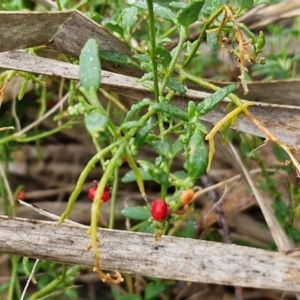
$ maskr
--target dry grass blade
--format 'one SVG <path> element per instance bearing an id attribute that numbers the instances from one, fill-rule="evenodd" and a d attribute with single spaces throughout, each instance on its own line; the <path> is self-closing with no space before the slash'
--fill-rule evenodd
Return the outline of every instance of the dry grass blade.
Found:
<path id="1" fill-rule="evenodd" d="M 30 204 L 24 201 L 18 199 L 19 204 L 20 204 L 29 208 L 37 212 L 41 215 L 45 216 L 53 220 L 58 221 L 60 217 L 48 211 L 46 211 L 42 209 L 35 205 Z M 71 221 L 71 220 L 66 219 L 65 222 L 70 225 L 82 227 L 83 225 L 79 223 Z"/>
<path id="2" fill-rule="evenodd" d="M 229 142 L 229 146 L 235 158 L 238 162 L 248 183 L 251 188 L 254 195 L 259 205 L 264 216 L 266 222 L 270 230 L 274 240 L 277 247 L 280 252 L 285 252 L 290 250 L 294 248 L 292 241 L 288 237 L 284 231 L 275 217 L 274 212 L 271 207 L 272 201 L 267 195 L 262 196 L 262 195 L 257 188 L 250 175 L 246 168 L 244 166 L 236 150 L 233 145 Z"/>
<path id="3" fill-rule="evenodd" d="M 233 145 L 229 142 L 229 146 L 234 156 L 239 164 L 248 183 L 251 188 L 254 195 L 257 201 L 264 216 L 266 222 L 270 230 L 275 243 L 279 251 L 285 253 L 293 249 L 294 247 L 293 242 L 289 238 L 282 228 L 277 220 L 271 207 L 272 201 L 268 195 L 264 195 L 264 198 L 257 188 L 252 179 L 249 173 L 244 166 L 236 150 Z M 296 271 L 293 275 L 296 279 L 300 276 L 298 275 Z M 295 293 L 298 300 L 300 299 L 300 293 Z"/>

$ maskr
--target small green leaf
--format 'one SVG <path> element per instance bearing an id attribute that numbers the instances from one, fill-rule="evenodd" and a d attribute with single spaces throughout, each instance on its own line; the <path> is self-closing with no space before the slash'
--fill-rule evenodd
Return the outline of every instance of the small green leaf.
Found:
<path id="1" fill-rule="evenodd" d="M 85 117 L 85 124 L 87 129 L 90 133 L 92 136 L 97 137 L 99 132 L 101 132 L 105 131 L 107 125 L 108 119 L 106 115 L 104 115 L 98 111 L 90 111 Z"/>
<path id="2" fill-rule="evenodd" d="M 134 128 L 142 127 L 143 125 L 143 123 L 139 121 L 130 121 L 123 123 L 121 126 L 121 130 L 125 130 L 124 129 L 126 130 Z"/>
<path id="3" fill-rule="evenodd" d="M 133 5 L 141 9 L 145 10 L 149 9 L 148 8 L 146 0 L 127 0 L 127 2 L 129 5 Z"/>
<path id="4" fill-rule="evenodd" d="M 153 234 L 151 233 L 156 233 L 156 229 L 152 226 L 152 222 L 150 222 L 144 221 L 136 230 L 132 230 L 134 231 L 146 233 L 148 233 Z"/>
<path id="5" fill-rule="evenodd" d="M 156 128 L 157 123 L 151 123 L 144 126 L 144 127 L 139 130 L 135 137 L 134 141 L 134 145 L 138 148 L 142 146 L 145 142 L 148 135 L 155 126 Z"/>
<path id="6" fill-rule="evenodd" d="M 130 218 L 130 219 L 142 221 L 147 220 L 150 218 L 150 210 L 148 206 L 136 206 L 134 207 L 127 207 L 122 210 L 121 211 L 121 215 L 126 218 Z"/>
<path id="7" fill-rule="evenodd" d="M 199 119 L 198 119 L 196 123 L 195 122 L 195 126 L 199 129 L 198 130 L 205 134 L 209 133 L 208 132 L 208 131 L 205 125 L 200 122 Z"/>
<path id="8" fill-rule="evenodd" d="M 242 140 L 240 144 L 240 149 L 242 154 L 246 157 L 248 156 L 251 151 L 251 150 L 248 143 L 244 140 Z"/>
<path id="9" fill-rule="evenodd" d="M 166 20 L 168 20 L 174 22 L 175 16 L 172 11 L 168 8 L 160 5 L 157 3 L 153 3 L 153 9 L 155 14 L 160 17 Z M 128 3 L 137 7 L 144 10 L 148 10 L 147 2 L 144 0 L 130 0 L 132 1 L 128 1 Z"/>
<path id="10" fill-rule="evenodd" d="M 112 32 L 114 32 L 118 34 L 122 37 L 124 37 L 124 29 L 119 25 L 115 23 L 111 22 L 106 22 L 104 23 L 103 21 L 102 25 L 109 29 Z"/>
<path id="11" fill-rule="evenodd" d="M 265 42 L 266 42 L 264 33 L 261 30 L 259 33 L 259 37 L 257 42 L 254 44 L 256 52 L 258 53 L 262 51 L 263 47 L 265 46 Z"/>
<path id="12" fill-rule="evenodd" d="M 65 294 L 69 299 L 75 299 L 77 298 L 78 300 L 78 294 L 77 290 L 75 290 L 71 288 L 67 288 L 63 289 L 63 291 Z M 74 278 L 77 276 L 72 277 Z"/>
<path id="13" fill-rule="evenodd" d="M 172 146 L 172 156 L 174 156 L 180 151 L 183 149 L 183 146 L 179 138 L 178 138 Z"/>
<path id="14" fill-rule="evenodd" d="M 143 160 L 138 160 L 139 165 L 151 176 L 153 180 L 162 185 L 168 187 L 171 185 L 169 177 L 169 174 L 168 174 L 162 169 L 156 166 L 151 162 Z"/>
<path id="15" fill-rule="evenodd" d="M 236 90 L 239 86 L 240 85 L 229 85 L 219 90 L 210 96 L 206 98 L 200 103 L 198 104 L 197 108 L 198 112 L 200 115 L 204 115 L 206 114 L 215 108 L 227 95 Z"/>
<path id="16" fill-rule="evenodd" d="M 197 128 L 196 128 L 191 136 L 188 144 L 187 163 L 186 162 L 187 170 L 188 174 L 191 179 L 196 179 L 198 178 L 205 173 L 208 163 L 208 151 L 205 144 L 204 134 Z"/>
<path id="17" fill-rule="evenodd" d="M 122 24 L 124 28 L 125 31 L 129 34 L 129 33 L 131 29 L 136 23 L 138 19 L 138 11 L 137 7 L 133 6 L 132 7 L 126 8 L 124 11 L 122 18 Z"/>
<path id="18" fill-rule="evenodd" d="M 121 180 L 121 181 L 125 183 L 134 182 L 136 181 L 136 177 L 133 171 L 131 170 L 125 174 Z M 141 174 L 144 181 L 149 181 L 154 179 L 148 174 L 150 173 L 146 172 L 143 168 L 138 168 L 140 173 Z"/>
<path id="19" fill-rule="evenodd" d="M 87 13 L 87 16 L 93 20 L 95 22 L 99 24 L 101 24 L 103 19 L 103 17 L 99 14 L 95 12 L 91 13 Z"/>
<path id="20" fill-rule="evenodd" d="M 97 42 L 93 39 L 89 39 L 84 46 L 81 51 L 79 59 L 79 76 L 82 86 L 86 91 L 90 91 L 91 88 L 95 90 L 99 89 L 101 78 L 101 66 L 99 56 L 98 57 L 99 52 L 99 48 Z"/>
<path id="21" fill-rule="evenodd" d="M 128 121 L 133 117 L 135 113 L 139 112 L 140 110 L 146 106 L 149 106 L 153 102 L 149 99 L 146 98 L 140 101 L 135 104 L 132 105 L 130 110 L 128 111 L 126 116 L 124 120 L 124 123 Z"/>
<path id="22" fill-rule="evenodd" d="M 193 2 L 178 12 L 177 19 L 178 23 L 185 27 L 187 27 L 198 20 L 199 16 L 201 10 L 203 5 L 204 5 L 205 1 L 201 0 L 203 1 L 197 1 Z"/>
<path id="23" fill-rule="evenodd" d="M 184 121 L 188 121 L 188 116 L 186 112 L 182 110 L 178 107 L 169 103 L 165 102 L 166 103 L 156 103 L 151 106 L 151 108 L 157 111 L 162 112 L 173 117 L 178 118 Z"/>
<path id="24" fill-rule="evenodd" d="M 237 2 L 240 7 L 240 9 L 248 9 L 253 7 L 253 0 L 237 0 Z"/>
<path id="25" fill-rule="evenodd" d="M 278 161 L 283 162 L 289 161 L 290 160 L 289 156 L 286 152 L 285 150 L 284 150 L 276 144 L 274 142 L 272 149 L 273 147 L 273 152 Z"/>
<path id="26" fill-rule="evenodd" d="M 160 5 L 157 3 L 153 3 L 153 9 L 155 14 L 160 17 L 164 19 L 169 21 L 174 22 L 175 18 L 175 16 L 172 11 L 168 8 Z"/>
<path id="27" fill-rule="evenodd" d="M 176 79 L 174 78 L 170 78 L 167 83 L 167 87 L 176 92 L 178 92 L 182 95 L 185 95 L 186 93 L 186 87 L 180 82 Z"/>
<path id="28" fill-rule="evenodd" d="M 286 223 L 286 219 L 289 214 L 289 208 L 286 203 L 282 200 L 281 200 L 273 205 L 275 213 L 275 215 L 279 222 L 282 224 Z"/>
<path id="29" fill-rule="evenodd" d="M 189 120 L 190 120 L 195 117 L 195 116 L 197 112 L 197 107 L 194 101 L 189 101 L 188 104 L 188 116 Z"/>
<path id="30" fill-rule="evenodd" d="M 106 61 L 111 62 L 115 64 L 126 65 L 131 65 L 132 63 L 132 62 L 131 58 L 127 55 L 119 52 L 114 51 L 110 51 L 102 50 L 98 53 L 100 53 L 100 57 Z"/>
<path id="31" fill-rule="evenodd" d="M 189 4 L 182 2 L 177 2 L 173 1 L 169 3 L 169 6 L 175 9 L 180 9 L 184 8 Z"/>
<path id="32" fill-rule="evenodd" d="M 165 291 L 165 285 L 161 282 L 151 282 L 147 284 L 145 288 L 145 300 L 148 300 L 157 299 L 158 295 Z"/>
<path id="33" fill-rule="evenodd" d="M 292 227 L 288 227 L 287 232 L 288 234 L 294 242 L 299 242 L 300 240 L 300 231 Z"/>
<path id="34" fill-rule="evenodd" d="M 172 146 L 171 141 L 165 138 L 164 140 L 154 140 L 147 143 L 159 154 L 164 157 L 170 158 L 169 159 L 173 157 L 172 154 Z"/>
<path id="35" fill-rule="evenodd" d="M 211 32 L 207 32 L 206 37 L 207 43 L 211 51 L 214 52 L 220 48 L 220 46 L 217 40 L 217 31 L 213 31 Z"/>
<path id="36" fill-rule="evenodd" d="M 177 171 L 176 171 L 172 174 L 178 178 L 183 180 L 187 178 L 188 176 L 188 175 L 185 171 L 181 170 Z"/>
<path id="37" fill-rule="evenodd" d="M 146 72 L 146 74 L 145 72 L 141 78 L 136 81 L 139 83 L 141 83 L 152 79 L 153 77 L 153 72 Z"/>
<path id="38" fill-rule="evenodd" d="M 162 64 L 165 67 L 169 66 L 170 63 L 172 59 L 171 55 L 169 51 L 162 47 L 157 47 L 156 50 L 156 60 L 157 62 Z"/>
<path id="39" fill-rule="evenodd" d="M 138 60 L 139 62 L 150 63 L 151 61 L 149 56 L 144 54 L 134 54 L 132 57 Z"/>
<path id="40" fill-rule="evenodd" d="M 28 82 L 29 82 L 29 78 L 23 78 L 22 85 L 18 95 L 18 100 L 21 100 L 24 96 L 27 90 Z"/>
<path id="41" fill-rule="evenodd" d="M 182 230 L 175 233 L 175 236 L 179 237 L 188 238 L 194 238 L 196 233 L 196 229 L 195 222 L 191 220 L 190 219 Z"/>

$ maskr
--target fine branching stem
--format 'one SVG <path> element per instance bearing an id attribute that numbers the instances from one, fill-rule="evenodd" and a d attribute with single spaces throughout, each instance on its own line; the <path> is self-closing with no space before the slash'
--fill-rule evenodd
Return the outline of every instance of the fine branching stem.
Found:
<path id="1" fill-rule="evenodd" d="M 163 81 L 160 88 L 160 93 L 161 97 L 164 93 L 166 87 L 168 83 L 168 81 L 172 75 L 179 57 L 182 50 L 187 37 L 187 29 L 182 26 L 180 26 L 179 41 L 174 54 L 171 61 L 169 67 L 168 65 L 168 70 L 164 77 Z"/>
<path id="2" fill-rule="evenodd" d="M 197 39 L 194 43 L 192 48 L 190 52 L 185 60 L 182 65 L 183 68 L 187 66 L 195 56 L 195 55 L 198 50 L 201 43 L 205 37 L 206 35 L 206 31 L 214 20 L 223 12 L 224 6 L 222 6 L 212 14 L 204 23 L 198 38 Z"/>

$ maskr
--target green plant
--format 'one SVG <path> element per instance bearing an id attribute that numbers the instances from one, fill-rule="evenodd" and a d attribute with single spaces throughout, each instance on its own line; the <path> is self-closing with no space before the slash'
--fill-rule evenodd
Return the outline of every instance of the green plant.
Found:
<path id="1" fill-rule="evenodd" d="M 224 137 L 227 130 L 240 113 L 245 113 L 268 137 L 286 150 L 297 166 L 297 163 L 288 148 L 275 138 L 247 109 L 251 102 L 243 103 L 233 93 L 238 85 L 230 85 L 221 89 L 206 81 L 191 75 L 185 70 L 195 56 L 198 56 L 198 48 L 205 38 L 212 49 L 219 45 L 223 52 L 227 51 L 237 59 L 237 65 L 241 73 L 240 78 L 246 94 L 248 90 L 245 75 L 246 69 L 245 62 L 264 63 L 264 59 L 259 56 L 265 42 L 262 31 L 257 38 L 244 25 L 237 23 L 236 18 L 253 5 L 253 2 L 238 1 L 231 5 L 216 2 L 212 3 L 197 1 L 187 4 L 182 3 L 181 7 L 174 10 L 149 1 L 129 1 L 128 11 L 132 14 L 148 14 L 149 41 L 141 54 L 134 50 L 133 60 L 123 55 L 116 55 L 113 51 L 99 54 L 98 46 L 95 40 L 89 40 L 82 50 L 79 61 L 81 86 L 79 89 L 84 96 L 79 103 L 69 107 L 69 113 L 73 116 L 83 115 L 87 128 L 93 139 L 97 152 L 80 176 L 76 187 L 69 200 L 68 207 L 61 217 L 59 223 L 63 222 L 70 212 L 82 187 L 84 181 L 92 167 L 99 161 L 104 171 L 96 191 L 93 205 L 90 231 L 95 258 L 95 267 L 101 279 L 116 282 L 122 280 L 119 273 L 116 280 L 102 273 L 99 264 L 100 254 L 97 245 L 97 224 L 102 201 L 100 199 L 105 187 L 121 164 L 124 153 L 132 170 L 132 177 L 137 183 L 141 193 L 147 202 L 143 180 L 149 178 L 161 184 L 161 198 L 165 200 L 176 220 L 176 213 L 182 206 L 180 196 L 183 191 L 193 187 L 196 179 L 209 170 L 214 152 L 214 137 L 217 131 L 222 130 Z M 154 102 L 148 99 L 141 100 L 130 108 L 122 122 L 113 123 L 108 113 L 98 100 L 96 92 L 101 83 L 101 58 L 125 64 L 138 64 L 146 73 L 140 81 L 154 93 Z M 187 112 L 172 104 L 172 97 L 177 93 L 185 93 L 184 82 L 186 79 L 216 92 L 198 104 L 189 100 Z M 214 109 L 227 95 L 231 100 L 230 107 L 237 106 L 209 132 L 198 118 Z M 176 30 L 180 36 L 177 46 L 171 53 L 162 46 L 168 35 L 159 33 L 165 25 L 156 21 L 161 19 L 170 24 L 170 34 Z M 140 149 L 146 143 L 158 153 L 155 162 L 143 160 L 134 160 Z M 197 40 L 192 43 L 188 42 L 188 28 L 199 19 L 204 22 Z M 182 172 L 184 176 L 179 177 L 171 171 L 172 162 L 179 153 L 186 159 Z M 107 131 L 111 134 L 112 141 L 110 145 L 102 149 L 98 141 L 99 133 Z M 129 21 L 124 13 L 117 21 L 121 24 Z M 125 27 L 129 32 L 136 25 L 133 21 Z M 166 195 L 169 187 L 175 188 L 173 195 Z M 171 143 L 171 135 L 177 137 L 175 143 Z M 110 27 L 120 33 L 120 26 Z M 205 140 L 209 141 L 209 151 L 206 147 Z M 238 45 L 237 50 L 232 47 L 233 43 Z M 162 228 L 158 223 L 156 228 Z M 230 37 L 230 44 L 226 38 Z M 104 160 L 108 154 L 109 158 Z"/>
<path id="2" fill-rule="evenodd" d="M 255 65 L 251 70 L 251 75 L 255 77 L 262 77 L 264 81 L 275 80 L 281 80 L 285 79 L 298 78 L 299 58 L 299 54 L 290 55 L 289 50 L 293 48 L 293 44 L 299 44 L 299 20 L 297 17 L 290 28 L 284 28 L 284 26 L 277 24 L 270 24 L 267 28 L 271 35 L 272 35 L 272 39 L 269 39 L 266 45 L 268 48 L 268 58 L 264 67 L 260 65 Z M 278 45 L 281 45 L 280 49 L 278 49 Z"/>
<path id="3" fill-rule="evenodd" d="M 100 266 L 100 254 L 98 249 L 97 228 L 102 203 L 110 199 L 107 186 L 112 187 L 109 227 L 114 228 L 115 203 L 118 186 L 118 171 L 125 158 L 131 170 L 122 179 L 123 183 L 136 182 L 146 204 L 142 206 L 126 208 L 121 212 L 123 216 L 137 222 L 130 230 L 162 234 L 172 234 L 184 237 L 194 237 L 196 232 L 194 223 L 193 206 L 195 187 L 200 176 L 209 170 L 214 153 L 214 137 L 217 132 L 221 132 L 223 139 L 227 139 L 227 131 L 236 121 L 239 114 L 243 113 L 263 131 L 267 137 L 285 150 L 285 160 L 291 159 L 299 171 L 299 165 L 288 147 L 275 138 L 247 109 L 251 102 L 243 103 L 234 93 L 239 85 L 233 84 L 221 89 L 202 78 L 195 70 L 194 61 L 206 63 L 206 58 L 199 52 L 199 46 L 206 41 L 212 51 L 220 50 L 224 54 L 230 54 L 237 63 L 244 92 L 248 92 L 246 63 L 254 64 L 253 70 L 266 70 L 265 60 L 261 55 L 265 42 L 264 34 L 260 32 L 257 36 L 245 26 L 237 22 L 238 17 L 262 1 L 231 0 L 158 2 L 137 0 L 107 2 L 109 1 L 57 1 L 57 9 L 80 8 L 92 18 L 128 44 L 132 52 L 132 57 L 113 51 L 100 51 L 95 40 L 89 39 L 83 48 L 79 59 L 80 75 L 80 86 L 77 90 L 75 81 L 63 82 L 62 89 L 69 91 L 68 108 L 56 114 L 54 120 L 60 123 L 55 129 L 43 132 L 36 128 L 26 128 L 19 134 L 11 134 L 8 127 L 0 133 L 1 160 L 8 162 L 15 147 L 20 143 L 36 143 L 38 148 L 43 139 L 78 124 L 84 124 L 95 146 L 95 153 L 83 170 L 70 197 L 67 208 L 60 218 L 59 224 L 69 215 L 91 170 L 95 167 L 103 169 L 103 174 L 95 187 L 91 187 L 87 196 L 93 200 L 91 224 L 89 232 L 95 257 L 95 269 L 102 280 L 119 284 L 123 279 L 117 271 L 116 277 L 102 273 Z M 153 92 L 153 99 L 146 98 L 137 101 L 126 111 L 117 96 L 101 90 L 102 61 L 109 61 L 118 65 L 135 66 L 144 71 L 144 75 L 138 81 Z M 1 73 L 0 81 L 4 90 L 8 83 L 14 76 L 19 75 L 23 78 L 23 83 L 19 96 L 20 100 L 24 96 L 29 79 L 39 86 L 38 92 L 40 99 L 39 116 L 45 116 L 50 91 L 45 87 L 46 77 L 42 79 L 28 73 L 12 71 Z M 213 94 L 199 103 L 188 101 L 186 109 L 178 107 L 171 101 L 176 94 L 186 95 L 188 81 L 210 90 Z M 223 101 L 226 96 L 230 99 L 227 108 L 228 114 L 209 131 L 199 118 L 211 112 Z M 148 180 L 154 181 L 160 185 L 161 209 L 158 213 L 157 201 L 150 207 L 144 184 Z M 14 205 L 3 179 L 0 183 L 0 188 L 6 214 L 14 214 Z M 275 182 L 269 181 L 269 174 L 259 156 L 256 160 L 260 165 L 266 181 L 261 187 L 276 196 Z M 167 287 L 163 283 L 152 282 L 147 285 L 148 289 L 145 299 L 154 298 Z M 144 146 L 152 148 L 156 154 L 155 160 L 135 159 Z M 277 198 L 276 214 L 286 222 L 287 215 L 291 213 Z M 173 171 L 172 167 L 177 156 L 182 156 L 185 162 L 180 170 Z M 16 121 L 8 114 L 2 118 L 0 123 L 3 128 Z M 6 3 L 5 9 L 24 9 L 28 6 L 19 2 L 18 4 Z M 295 198 L 294 215 L 299 216 L 298 190 L 293 189 Z M 189 32 L 195 23 L 199 28 L 196 39 L 190 40 Z M 165 46 L 175 37 L 179 38 L 176 45 L 171 51 Z M 99 101 L 99 90 L 111 101 L 106 105 Z M 141 299 L 140 295 L 118 295 L 117 299 L 133 298 Z M 56 284 L 63 285 L 65 270 L 62 275 L 56 274 L 57 278 Z M 290 71 L 289 60 L 284 56 L 282 65 L 287 65 Z M 208 238 L 215 236 L 212 229 Z M 290 229 L 293 221 L 288 221 Z M 133 39 L 137 43 L 133 47 Z M 284 211 L 282 216 L 277 214 Z M 157 294 L 153 286 L 157 287 Z M 109 15 L 104 18 L 104 13 Z M 6 165 L 5 174 L 8 170 Z"/>

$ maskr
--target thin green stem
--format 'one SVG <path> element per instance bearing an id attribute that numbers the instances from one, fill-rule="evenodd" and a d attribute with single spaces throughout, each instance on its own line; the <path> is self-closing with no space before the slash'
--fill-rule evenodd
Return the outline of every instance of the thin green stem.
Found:
<path id="1" fill-rule="evenodd" d="M 43 288 L 37 292 L 31 295 L 28 299 L 29 300 L 35 300 L 40 298 L 51 293 L 56 289 L 60 288 L 60 284 L 62 284 L 61 288 L 63 285 L 68 278 L 69 277 L 70 277 L 73 271 L 73 268 L 78 268 L 76 267 L 71 267 L 66 273 L 61 275 L 57 278 L 51 282 Z"/>
<path id="2" fill-rule="evenodd" d="M 133 278 L 132 274 L 124 274 L 124 276 L 126 284 L 127 290 L 129 294 L 134 294 L 134 291 Z"/>
<path id="3" fill-rule="evenodd" d="M 166 136 L 171 133 L 178 128 L 179 128 L 184 125 L 185 122 L 181 121 L 180 122 L 174 125 L 169 127 L 169 128 L 164 131 L 163 135 Z"/>
<path id="4" fill-rule="evenodd" d="M 42 88 L 42 90 L 41 97 L 39 103 L 40 101 L 40 107 L 37 117 L 37 119 L 41 118 L 45 113 L 47 108 L 47 89 L 44 85 Z"/>
<path id="5" fill-rule="evenodd" d="M 63 131 L 61 130 L 66 129 L 72 126 L 74 123 L 70 121 L 64 124 L 63 125 L 53 129 L 49 131 L 44 132 L 40 134 L 37 134 L 31 137 L 19 138 L 15 138 L 16 141 L 22 143 L 26 143 L 34 141 L 38 141 L 43 138 L 53 135 L 58 132 Z"/>
<path id="6" fill-rule="evenodd" d="M 60 0 L 56 0 L 57 8 L 58 11 L 62 11 L 63 9 L 62 5 L 61 4 Z"/>
<path id="7" fill-rule="evenodd" d="M 10 211 L 8 199 L 7 193 L 5 188 L 3 179 L 0 179 L 0 193 L 2 200 L 2 210 L 4 211 L 5 215 L 10 215 Z"/>
<path id="8" fill-rule="evenodd" d="M 127 145 L 128 141 L 127 139 L 123 139 L 123 141 L 118 141 L 118 148 L 114 154 L 107 167 L 98 185 L 94 198 L 91 210 L 91 223 L 88 232 L 91 236 L 92 250 L 93 248 L 94 254 L 95 264 L 95 268 L 100 276 L 106 276 L 101 272 L 99 263 L 100 257 L 100 252 L 98 246 L 98 238 L 97 234 L 98 224 L 100 213 L 102 203 L 101 196 L 106 186 L 108 180 L 111 175 L 114 171 L 118 164 L 122 156 Z"/>
<path id="9" fill-rule="evenodd" d="M 68 98 L 68 102 L 69 106 L 73 106 L 75 103 L 76 90 L 76 83 L 73 79 L 72 81 L 71 79 L 69 88 L 70 94 Z"/>
<path id="10" fill-rule="evenodd" d="M 81 173 L 77 181 L 75 188 L 70 197 L 68 203 L 66 210 L 63 212 L 59 220 L 58 219 L 58 224 L 60 224 L 64 222 L 64 221 L 68 216 L 72 210 L 75 203 L 79 194 L 80 194 L 83 185 L 86 179 L 90 172 L 98 161 L 102 157 L 119 145 L 119 141 L 117 141 L 104 149 L 100 152 L 94 155 L 92 158 L 85 167 L 83 171 Z"/>
<path id="11" fill-rule="evenodd" d="M 182 50 L 187 37 L 187 30 L 182 25 L 180 28 L 179 42 L 177 46 L 176 50 L 173 56 L 167 71 L 164 77 L 162 84 L 160 88 L 160 96 L 162 96 L 163 95 L 169 79 L 173 73 L 174 70 L 179 57 Z"/>
<path id="12" fill-rule="evenodd" d="M 158 103 L 159 99 L 159 93 L 158 74 L 157 62 L 156 47 L 155 22 L 153 8 L 153 1 L 151 0 L 147 0 L 149 19 L 149 30 L 151 46 L 151 56 L 153 71 L 153 77 L 154 89 L 155 99 Z"/>
<path id="13" fill-rule="evenodd" d="M 162 34 L 160 38 L 163 39 L 167 37 L 168 37 L 176 32 L 177 28 L 178 27 L 174 26 L 172 27 L 164 33 Z"/>
<path id="14" fill-rule="evenodd" d="M 18 290 L 17 286 L 19 285 L 18 280 L 18 270 L 19 256 L 13 255 L 11 255 L 12 270 L 11 272 L 10 283 L 8 291 L 8 300 L 12 300 L 15 299 L 14 296 L 14 292 L 18 291 Z M 15 296 L 19 299 L 21 295 L 21 294 Z"/>
<path id="15" fill-rule="evenodd" d="M 178 67 L 178 71 L 183 75 L 189 80 L 193 82 L 198 85 L 210 90 L 217 91 L 221 88 L 207 81 L 193 75 L 191 75 L 186 72 Z M 228 95 L 228 96 L 237 107 L 239 107 L 243 106 L 243 104 L 240 99 L 239 97 L 232 93 Z"/>
<path id="16" fill-rule="evenodd" d="M 206 35 L 206 31 L 214 20 L 223 12 L 224 6 L 222 6 L 212 14 L 204 23 L 202 29 L 198 38 L 194 43 L 191 51 L 188 55 L 184 62 L 183 61 L 182 67 L 186 67 L 194 57 L 199 48 L 200 45 Z"/>
<path id="17" fill-rule="evenodd" d="M 251 38 L 254 44 L 255 40 L 256 42 L 256 38 L 255 35 L 247 28 L 248 27 L 244 25 L 246 24 L 240 23 L 237 24 L 238 26 L 243 32 L 247 34 L 247 36 Z M 234 28 L 234 26 L 230 24 L 228 24 L 225 26 L 232 27 Z"/>
<path id="18" fill-rule="evenodd" d="M 109 228 L 112 229 L 114 228 L 115 214 L 115 210 L 116 198 L 118 190 L 118 183 L 119 173 L 119 169 L 118 166 L 115 170 L 114 175 L 114 181 L 111 198 L 112 198 L 110 202 L 110 211 L 109 224 Z"/>
<path id="19" fill-rule="evenodd" d="M 146 199 L 145 192 L 144 184 L 142 175 L 139 170 L 129 150 L 127 148 L 125 151 L 128 163 L 131 169 L 136 177 L 137 184 L 142 195 L 145 200 L 146 200 L 147 204 L 148 205 L 149 205 Z"/>
<path id="20" fill-rule="evenodd" d="M 99 142 L 96 137 L 92 136 L 93 143 L 98 153 L 102 151 L 100 150 L 102 150 Z M 99 159 L 102 167 L 104 166 L 105 161 L 103 157 L 99 157 L 101 158 Z"/>
<path id="21" fill-rule="evenodd" d="M 95 204 L 97 205 L 99 200 L 101 200 L 101 196 L 105 188 L 109 178 L 116 168 L 124 152 L 127 142 L 125 139 L 121 142 L 121 144 L 119 140 L 119 146 L 117 150 L 110 161 L 103 175 L 102 176 L 97 188 L 94 199 L 93 205 Z M 92 221 L 93 223 L 94 216 L 92 216 Z M 98 217 L 97 219 L 96 223 L 97 221 L 98 223 Z"/>

